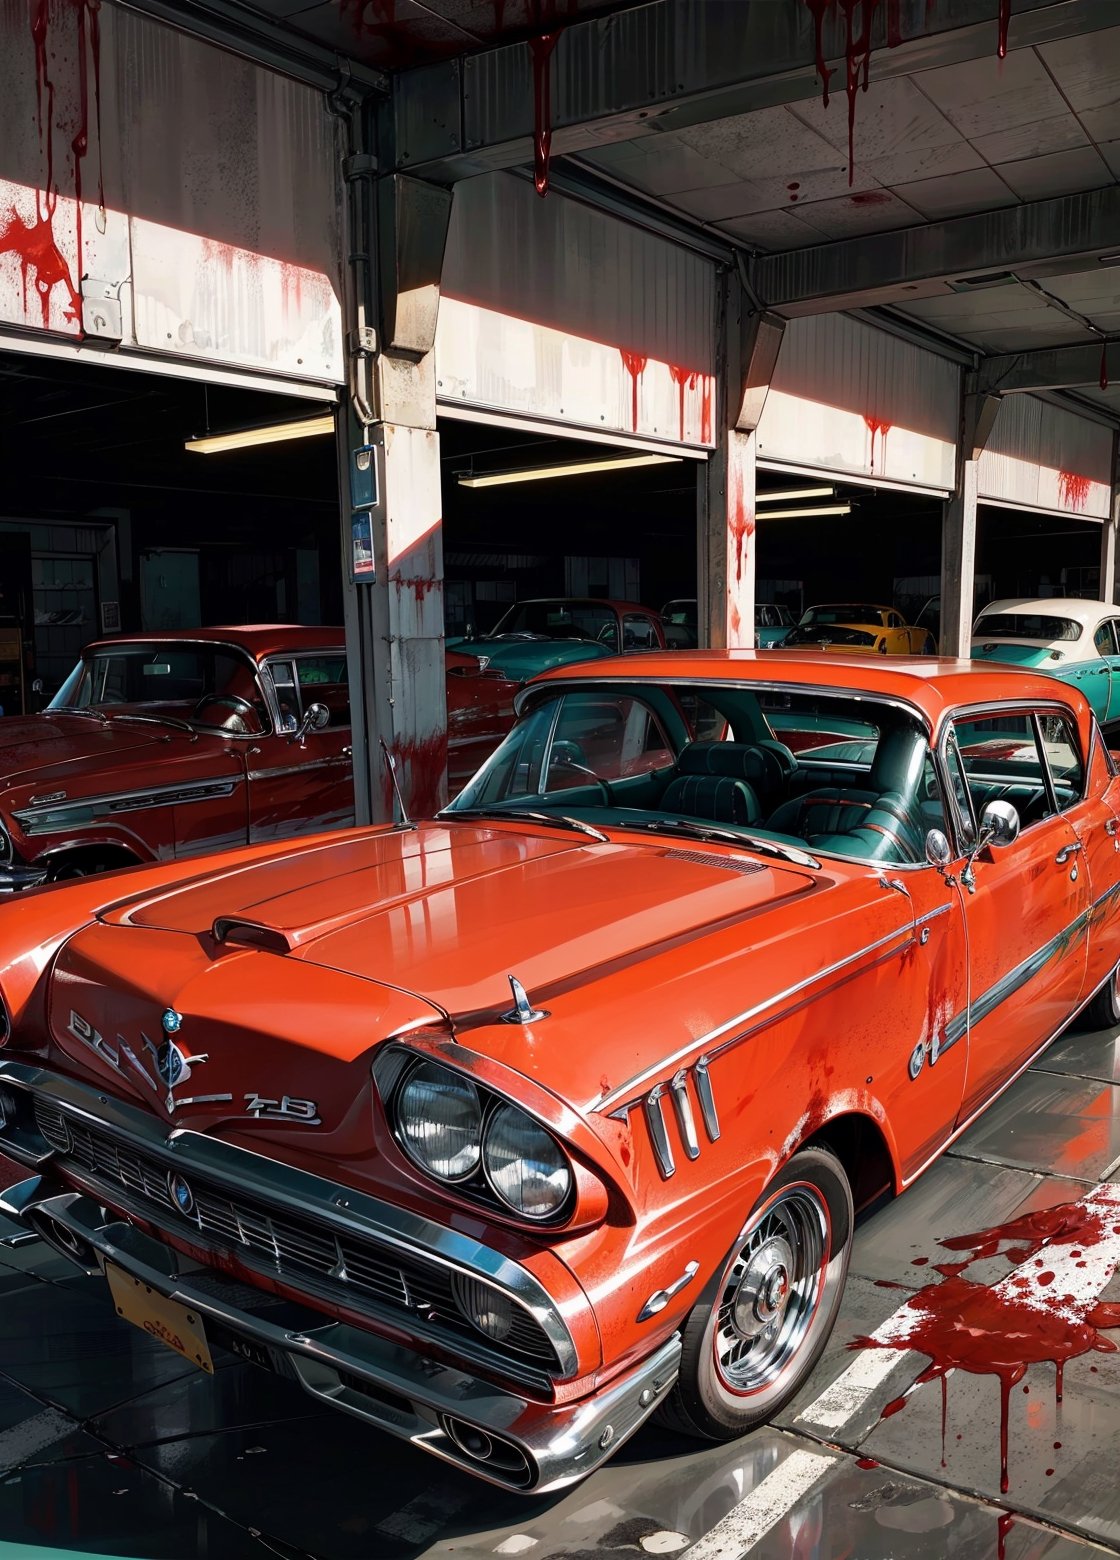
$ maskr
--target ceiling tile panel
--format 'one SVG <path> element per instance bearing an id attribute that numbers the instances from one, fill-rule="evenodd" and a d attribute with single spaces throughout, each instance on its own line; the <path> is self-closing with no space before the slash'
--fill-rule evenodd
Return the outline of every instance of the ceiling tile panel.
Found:
<path id="1" fill-rule="evenodd" d="M 1037 56 L 1030 49 L 1010 52 L 1003 62 L 997 62 L 986 56 L 918 74 L 913 78 L 962 134 L 970 138 L 997 133 L 1017 126 L 1057 117 L 1068 111 L 1065 102 Z"/>
<path id="2" fill-rule="evenodd" d="M 1120 179 L 1120 140 L 1115 140 L 1111 142 L 1098 143 L 1098 149 L 1114 177 Z"/>
<path id="3" fill-rule="evenodd" d="M 1108 29 L 1084 33 L 1040 46 L 1038 51 L 1075 111 L 1112 107 L 1120 101 L 1120 26 Z"/>
<path id="4" fill-rule="evenodd" d="M 752 179 L 762 167 L 770 174 L 787 180 L 797 178 L 801 173 L 836 168 L 837 162 L 836 147 L 782 107 L 777 106 L 690 127 L 677 132 L 679 138 L 699 153 L 716 161 L 742 179 Z"/>
<path id="5" fill-rule="evenodd" d="M 921 216 L 888 190 L 870 190 L 831 200 L 815 202 L 799 209 L 799 215 L 832 238 L 837 238 L 896 229 L 921 223 Z"/>
<path id="6" fill-rule="evenodd" d="M 895 194 L 927 218 L 937 220 L 1017 204 L 1017 197 L 991 168 L 982 168 L 895 186 Z"/>
<path id="7" fill-rule="evenodd" d="M 952 144 L 961 138 L 953 126 L 907 77 L 899 77 L 872 83 L 866 93 L 860 92 L 856 106 L 854 143 L 856 159 L 861 165 L 876 158 L 918 152 Z M 841 82 L 834 78 L 834 88 L 827 110 L 818 96 L 790 106 L 790 113 L 830 142 L 847 157 L 848 137 L 847 105 Z"/>
<path id="8" fill-rule="evenodd" d="M 862 158 L 857 161 L 856 180 L 858 185 L 861 175 L 873 175 L 873 182 L 887 186 L 896 186 L 928 177 L 954 174 L 984 168 L 984 159 L 963 139 L 950 144 L 912 151 L 896 153 L 868 161 Z"/>
<path id="9" fill-rule="evenodd" d="M 1007 185 L 1025 201 L 1039 200 L 1106 186 L 1114 182 L 1111 172 L 1093 147 L 1087 147 L 1000 165 L 997 170 Z"/>
<path id="10" fill-rule="evenodd" d="M 644 136 L 637 140 L 601 146 L 581 154 L 587 162 L 652 194 L 674 194 L 680 191 L 699 190 L 732 182 L 728 170 L 720 164 L 701 155 L 674 135 Z"/>
<path id="11" fill-rule="evenodd" d="M 1042 283 L 1047 289 L 1080 311 L 1096 318 L 1099 310 L 1120 309 L 1120 267 L 1099 265 L 1074 273 L 1046 277 Z"/>
<path id="12" fill-rule="evenodd" d="M 720 230 L 762 250 L 775 251 L 805 247 L 825 242 L 825 235 L 791 212 L 783 210 L 757 213 L 718 224 Z"/>
<path id="13" fill-rule="evenodd" d="M 1081 111 L 1079 115 L 1080 121 L 1088 137 L 1099 144 L 1103 140 L 1115 140 L 1120 138 L 1120 105 L 1115 104 L 1095 109 Z"/>
<path id="14" fill-rule="evenodd" d="M 1068 112 L 1056 117 L 1018 126 L 989 135 L 974 137 L 972 144 L 987 163 L 994 165 L 1053 153 L 1087 145 L 1087 136 L 1075 116 Z"/>

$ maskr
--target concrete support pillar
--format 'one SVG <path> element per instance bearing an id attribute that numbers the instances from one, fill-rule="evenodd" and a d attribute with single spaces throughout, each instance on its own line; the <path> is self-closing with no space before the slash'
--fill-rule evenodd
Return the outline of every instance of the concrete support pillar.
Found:
<path id="1" fill-rule="evenodd" d="M 751 647 L 754 643 L 756 564 L 756 433 L 785 329 L 784 321 L 764 311 L 750 311 L 739 274 L 729 273 L 723 278 L 718 300 L 716 369 L 718 414 L 717 425 L 718 443 L 707 465 L 698 495 L 698 620 L 702 644 L 715 648 Z"/>
<path id="2" fill-rule="evenodd" d="M 961 427 L 957 458 L 957 485 L 955 493 L 945 502 L 942 535 L 941 572 L 941 603 L 939 651 L 942 656 L 969 657 L 975 598 L 975 566 L 978 480 L 978 461 L 991 433 L 999 407 L 999 396 L 977 393 L 970 387 L 963 397 Z"/>
<path id="3" fill-rule="evenodd" d="M 363 125 L 354 120 L 346 172 L 350 185 L 352 295 L 350 327 L 350 396 L 341 418 L 345 614 L 354 734 L 355 805 L 358 822 L 388 822 L 397 815 L 389 753 L 408 816 L 429 816 L 446 802 L 447 727 L 443 627 L 442 508 L 433 349 L 451 192 L 399 174 L 377 179 L 375 159 L 358 145 Z"/>

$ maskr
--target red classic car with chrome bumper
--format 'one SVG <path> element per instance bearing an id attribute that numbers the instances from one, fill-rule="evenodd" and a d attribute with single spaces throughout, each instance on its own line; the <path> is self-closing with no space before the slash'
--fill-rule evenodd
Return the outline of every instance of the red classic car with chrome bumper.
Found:
<path id="1" fill-rule="evenodd" d="M 7 1034 L 0 1056 L 0 1151 L 32 1170 L 2 1201 L 87 1271 L 105 1271 L 119 1311 L 207 1370 L 221 1346 L 291 1378 L 312 1395 L 508 1489 L 552 1490 L 589 1473 L 653 1413 L 699 1437 L 728 1440 L 770 1416 L 805 1382 L 837 1316 L 858 1206 L 909 1183 L 1082 1007 L 1119 1021 L 1120 786 L 1085 699 L 1054 680 L 953 662 L 919 665 L 747 652 L 672 652 L 557 669 L 522 691 L 519 722 L 449 810 L 430 822 L 251 847 L 184 868 L 172 864 L 30 894 L 0 910 L 0 982 Z M 861 740 L 834 740 L 854 720 Z"/>

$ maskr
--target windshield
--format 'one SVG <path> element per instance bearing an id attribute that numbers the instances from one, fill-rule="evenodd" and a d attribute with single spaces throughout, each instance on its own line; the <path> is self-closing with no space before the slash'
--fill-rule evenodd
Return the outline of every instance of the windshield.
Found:
<path id="1" fill-rule="evenodd" d="M 121 643 L 87 650 L 47 707 L 51 710 L 96 710 L 109 717 L 140 716 L 155 719 L 167 718 L 225 730 L 259 733 L 268 727 L 267 710 L 250 660 L 220 645 L 152 641 L 141 643 Z"/>
<path id="2" fill-rule="evenodd" d="M 493 637 L 521 634 L 554 639 L 584 639 L 606 644 L 617 650 L 618 631 L 616 614 L 612 608 L 592 601 L 564 600 L 540 600 L 518 603 L 510 609 L 491 632 Z"/>
<path id="3" fill-rule="evenodd" d="M 879 635 L 863 630 L 841 626 L 836 623 L 807 624 L 803 621 L 788 633 L 782 643 L 783 648 L 788 646 L 825 644 L 863 648 L 874 647 L 879 641 Z"/>
<path id="4" fill-rule="evenodd" d="M 937 778 L 923 730 L 900 710 L 836 690 L 788 691 L 759 685 L 642 682 L 586 684 L 553 693 L 542 686 L 536 700 L 444 814 L 550 823 L 570 831 L 624 829 L 741 843 L 746 850 L 797 861 L 808 852 L 901 863 L 924 863 L 927 830 L 947 828 Z"/>
<path id="5" fill-rule="evenodd" d="M 881 609 L 864 604 L 844 604 L 813 607 L 806 610 L 799 623 L 799 627 L 814 624 L 859 624 L 880 623 L 883 615 Z"/>
<path id="6" fill-rule="evenodd" d="M 1031 612 L 998 612 L 981 616 L 974 631 L 974 637 L 989 639 L 996 638 L 1037 640 L 1048 643 L 1054 641 L 1076 641 L 1081 637 L 1082 627 L 1075 619 Z"/>

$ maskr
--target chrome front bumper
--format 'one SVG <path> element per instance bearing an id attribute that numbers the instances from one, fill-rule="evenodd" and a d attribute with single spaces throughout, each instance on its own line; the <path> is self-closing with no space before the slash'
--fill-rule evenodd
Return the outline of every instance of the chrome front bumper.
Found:
<path id="1" fill-rule="evenodd" d="M 24 1220 L 85 1271 L 96 1271 L 108 1261 L 164 1296 L 197 1311 L 217 1342 L 299 1382 L 307 1392 L 502 1488 L 536 1494 L 560 1489 L 581 1479 L 604 1461 L 641 1425 L 676 1378 L 681 1348 L 676 1334 L 652 1356 L 592 1397 L 561 1406 L 528 1400 L 368 1332 L 340 1323 L 324 1323 L 321 1313 L 306 1310 L 296 1326 L 288 1315 L 270 1321 L 269 1310 L 285 1310 L 273 1297 L 192 1261 L 76 1192 L 61 1191 L 35 1175 L 0 1194 L 0 1210 Z"/>

